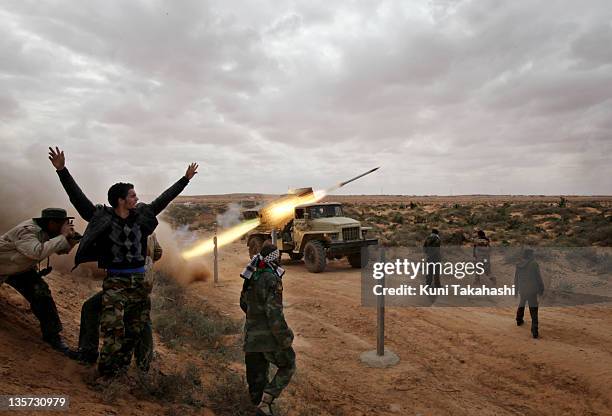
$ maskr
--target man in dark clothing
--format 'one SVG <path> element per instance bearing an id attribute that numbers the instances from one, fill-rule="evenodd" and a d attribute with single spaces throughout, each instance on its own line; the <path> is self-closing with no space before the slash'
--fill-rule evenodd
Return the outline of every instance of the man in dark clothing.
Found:
<path id="1" fill-rule="evenodd" d="M 432 229 L 431 233 L 425 240 L 423 247 L 426 263 L 439 263 L 441 260 L 441 241 L 438 229 Z M 428 264 L 427 267 L 426 284 L 431 287 L 433 282 L 434 287 L 441 287 L 440 279 L 441 265 L 432 264 Z"/>
<path id="2" fill-rule="evenodd" d="M 538 295 L 542 296 L 544 292 L 544 285 L 542 280 L 538 263 L 534 258 L 534 253 L 532 249 L 525 249 L 523 253 L 523 259 L 518 263 L 516 267 L 514 283 L 516 291 L 516 296 L 520 295 L 519 307 L 517 308 L 516 321 L 518 326 L 523 325 L 524 321 L 525 304 L 529 303 L 529 310 L 532 321 L 531 330 L 533 338 L 538 338 L 539 334 L 538 329 Z"/>
<path id="3" fill-rule="evenodd" d="M 490 239 L 486 235 L 484 230 L 478 230 L 477 237 L 474 241 L 473 248 L 473 255 L 475 262 L 484 264 L 484 274 L 489 277 L 489 278 L 494 285 L 496 281 L 495 276 L 491 276 L 491 260 L 490 251 L 491 253 Z M 480 284 L 480 274 L 475 279 L 475 284 Z"/>
<path id="4" fill-rule="evenodd" d="M 260 253 L 255 256 L 241 275 L 244 279 L 243 287 L 240 298 L 240 305 L 246 316 L 244 344 L 246 370 L 250 396 L 253 404 L 258 405 L 256 415 L 264 416 L 272 415 L 272 403 L 289 383 L 295 371 L 295 353 L 292 347 L 294 335 L 284 319 L 282 299 L 282 278 L 284 271 L 278 264 L 280 253 L 276 246 L 269 244 L 263 246 Z M 270 362 L 278 368 L 273 380 L 268 381 L 268 373 Z"/>
<path id="5" fill-rule="evenodd" d="M 144 326 L 150 321 L 150 288 L 145 282 L 145 258 L 147 250 L 147 237 L 152 234 L 158 223 L 156 216 L 182 191 L 197 172 L 197 164 L 191 164 L 182 178 L 149 204 L 139 203 L 133 185 L 126 183 L 116 183 L 108 190 L 108 200 L 111 206 L 95 205 L 85 196 L 65 166 L 65 154 L 57 148 L 50 150 L 49 157 L 70 200 L 80 215 L 88 224 L 75 257 L 75 267 L 84 262 L 97 261 L 100 268 L 106 269 L 107 275 L 103 283 L 101 323 L 101 331 L 104 339 L 98 363 L 98 369 L 101 375 L 114 375 L 127 369 L 130 363 L 135 345 L 142 335 Z"/>

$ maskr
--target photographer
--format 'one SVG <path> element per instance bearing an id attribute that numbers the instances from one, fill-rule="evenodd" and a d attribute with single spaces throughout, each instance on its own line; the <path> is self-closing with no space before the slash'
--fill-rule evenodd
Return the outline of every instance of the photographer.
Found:
<path id="1" fill-rule="evenodd" d="M 40 217 L 24 221 L 0 237 L 0 282 L 6 282 L 15 289 L 29 301 L 32 311 L 39 321 L 43 338 L 53 348 L 72 358 L 74 354 L 65 343 L 60 334 L 62 326 L 55 304 L 47 283 L 41 278 L 52 270 L 48 267 L 40 272 L 36 269 L 38 263 L 48 258 L 53 254 L 66 254 L 77 244 L 79 235 L 74 232 L 71 222 L 72 217 L 67 217 L 65 209 L 55 208 L 45 208 Z"/>

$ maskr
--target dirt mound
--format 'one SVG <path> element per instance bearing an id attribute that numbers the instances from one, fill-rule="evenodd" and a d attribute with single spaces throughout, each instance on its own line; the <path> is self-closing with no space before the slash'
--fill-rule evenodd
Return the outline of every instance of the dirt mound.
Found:
<path id="1" fill-rule="evenodd" d="M 70 405 L 69 411 L 63 414 L 86 415 L 162 415 L 172 411 L 175 405 L 164 402 L 143 392 L 142 397 L 133 394 L 134 388 L 127 383 L 106 384 L 96 380 L 94 367 L 82 365 L 68 359 L 50 348 L 41 339 L 37 320 L 30 311 L 27 302 L 9 285 L 1 285 L 0 293 L 0 393 L 7 395 L 64 395 L 69 397 Z M 76 346 L 78 339 L 80 309 L 83 301 L 100 288 L 102 282 L 90 278 L 54 272 L 46 278 L 52 290 L 64 327 L 63 333 L 69 345 Z M 169 374 L 182 366 L 186 357 L 175 354 L 165 349 L 163 345 L 157 342 L 156 349 L 161 367 L 157 370 L 161 374 Z M 199 408 L 197 414 L 213 414 L 205 408 Z M 181 414 L 191 414 L 190 408 L 181 408 Z M 135 374 L 130 373 L 129 377 L 132 382 L 139 380 Z M 30 412 L 19 412 L 24 415 Z"/>

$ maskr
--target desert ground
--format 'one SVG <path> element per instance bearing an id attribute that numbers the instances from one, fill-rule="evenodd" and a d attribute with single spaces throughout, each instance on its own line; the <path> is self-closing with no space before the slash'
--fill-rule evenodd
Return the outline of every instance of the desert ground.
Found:
<path id="1" fill-rule="evenodd" d="M 298 370 L 293 381 L 279 401 L 282 415 L 612 415 L 612 303 L 565 307 L 542 307 L 540 313 L 540 339 L 531 339 L 528 326 L 516 327 L 513 308 L 389 307 L 386 312 L 386 346 L 400 357 L 399 365 L 384 369 L 369 368 L 359 361 L 360 353 L 376 348 L 376 311 L 361 305 L 361 274 L 343 259 L 330 262 L 324 273 L 310 274 L 302 263 L 283 260 L 285 317 L 294 331 Z M 113 415 L 176 414 L 250 415 L 240 351 L 243 315 L 237 303 L 243 280 L 239 276 L 247 260 L 246 242 L 239 240 L 220 249 L 219 284 L 209 278 L 179 285 L 161 279 L 155 291 L 153 316 L 157 350 L 155 377 L 143 380 L 134 372 L 126 379 L 106 385 L 95 379 L 94 369 L 64 359 L 40 342 L 37 325 L 25 302 L 11 287 L 0 286 L 0 391 L 4 394 L 69 394 L 71 414 Z M 603 197 L 501 197 L 474 196 L 464 197 L 337 196 L 332 199 L 347 204 L 347 212 L 371 226 L 385 245 L 420 244 L 423 233 L 434 224 L 459 244 L 468 245 L 472 230 L 478 227 L 486 229 L 496 245 L 526 243 L 546 246 L 587 245 L 598 250 L 593 264 L 585 264 L 578 270 L 543 270 L 551 283 L 556 272 L 573 276 L 565 290 L 610 292 L 608 276 L 597 268 L 607 261 L 612 198 Z M 76 345 L 81 302 L 101 287 L 99 276 L 81 267 L 70 273 L 60 267 L 47 279 L 54 294 L 70 345 Z M 266 196 L 235 195 L 183 198 L 168 209 L 165 218 L 176 227 L 187 226 L 196 236 L 210 236 L 211 224 L 233 204 L 270 199 Z M 511 280 L 512 266 L 501 262 L 494 271 L 501 282 Z M 162 246 L 174 244 L 162 237 Z M 581 285 L 585 279 L 598 285 Z M 212 269 L 209 256 L 204 263 Z"/>

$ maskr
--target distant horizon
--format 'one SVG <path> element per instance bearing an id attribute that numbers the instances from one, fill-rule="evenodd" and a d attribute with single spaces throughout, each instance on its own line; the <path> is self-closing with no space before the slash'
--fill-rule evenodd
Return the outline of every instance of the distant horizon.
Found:
<path id="1" fill-rule="evenodd" d="M 600 198 L 612 198 L 612 195 L 594 194 L 454 194 L 450 195 L 438 194 L 335 194 L 331 193 L 326 195 L 326 197 L 333 196 L 347 197 L 356 196 L 370 197 L 381 196 L 406 197 L 442 197 L 446 198 L 453 197 L 508 197 L 577 197 L 581 198 L 585 197 Z M 281 194 L 263 193 L 255 192 L 251 193 L 247 192 L 234 192 L 232 193 L 213 194 L 181 195 L 176 199 L 187 198 L 191 198 L 217 196 L 232 196 L 243 195 L 247 196 L 251 195 L 272 196 L 281 196 L 287 194 Z"/>

